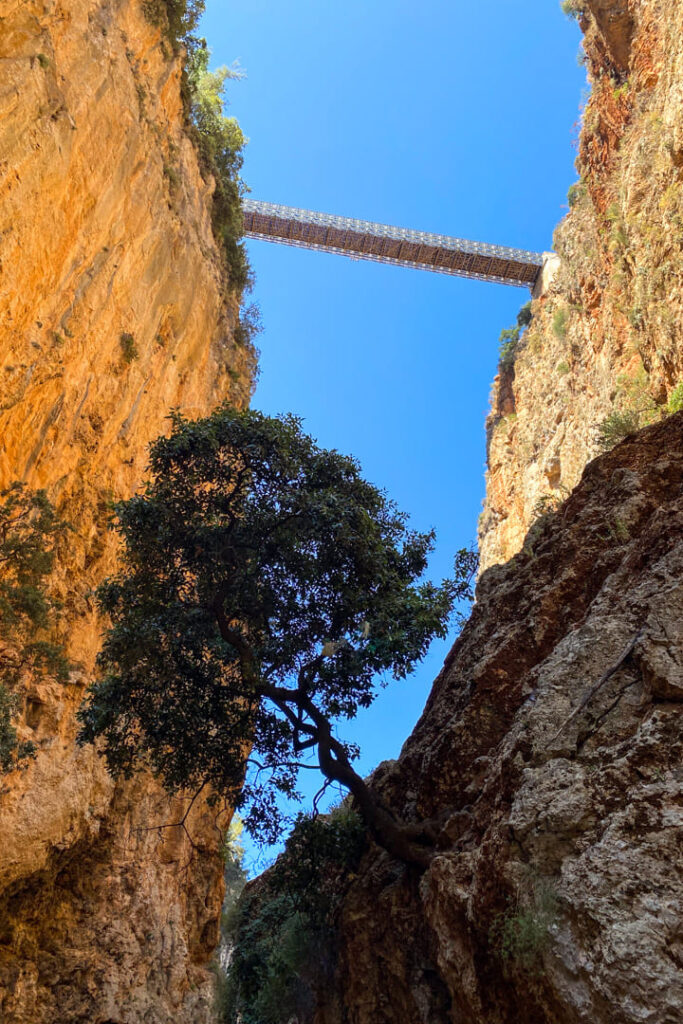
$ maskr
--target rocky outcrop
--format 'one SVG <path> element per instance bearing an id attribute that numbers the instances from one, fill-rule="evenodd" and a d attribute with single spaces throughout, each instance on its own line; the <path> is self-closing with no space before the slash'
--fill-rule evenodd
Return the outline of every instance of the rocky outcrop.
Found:
<path id="1" fill-rule="evenodd" d="M 464 1020 L 471 1024 L 675 1024 L 683 1014 L 683 909 L 682 842 L 683 750 L 683 414 L 678 414 L 630 439 L 588 465 L 577 488 L 559 511 L 533 526 L 521 552 L 506 565 L 492 567 L 481 576 L 474 612 L 438 677 L 422 717 L 398 759 L 378 773 L 377 786 L 400 813 L 413 820 L 449 811 L 437 855 L 423 876 L 376 849 L 368 853 L 344 901 L 340 922 L 336 991 L 321 997 L 316 1024 L 439 1024 Z"/>
<path id="2" fill-rule="evenodd" d="M 583 112 L 577 166 L 581 179 L 570 190 L 571 209 L 553 239 L 561 264 L 546 292 L 533 303 L 533 321 L 520 342 L 513 366 L 502 370 L 496 381 L 487 429 L 488 449 L 487 497 L 480 525 L 482 567 L 505 561 L 518 551 L 538 511 L 563 500 L 576 484 L 586 463 L 597 454 L 597 426 L 615 410 L 636 413 L 644 425 L 665 410 L 677 388 L 683 399 L 683 232 L 683 64 L 683 10 L 675 0 L 587 0 L 581 3 L 585 58 L 593 90 Z"/>
<path id="3" fill-rule="evenodd" d="M 251 391 L 252 354 L 232 337 L 237 308 L 211 229 L 211 183 L 204 180 L 183 125 L 179 61 L 160 30 L 147 20 L 138 0 L 0 0 L 0 488 L 16 478 L 46 489 L 74 528 L 58 560 L 55 588 L 64 601 L 69 651 L 77 668 L 66 688 L 48 680 L 26 686 L 20 735 L 38 744 L 37 758 L 23 771 L 0 777 L 0 1018 L 8 1023 L 206 1021 L 210 1015 L 211 986 L 206 964 L 218 935 L 222 880 L 215 818 L 200 809 L 184 830 L 143 831 L 149 825 L 176 821 L 181 813 L 147 781 L 115 786 L 92 750 L 75 747 L 75 713 L 91 671 L 100 631 L 91 590 L 115 565 L 116 545 L 105 526 L 108 500 L 133 493 L 143 478 L 148 442 L 165 429 L 170 409 L 203 415 L 225 398 L 244 405 Z"/>

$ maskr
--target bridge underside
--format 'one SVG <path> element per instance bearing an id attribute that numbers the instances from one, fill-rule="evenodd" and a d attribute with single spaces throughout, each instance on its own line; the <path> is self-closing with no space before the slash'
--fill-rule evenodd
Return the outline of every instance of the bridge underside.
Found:
<path id="1" fill-rule="evenodd" d="M 543 256 L 537 253 L 491 245 L 369 222 L 345 218 L 253 200 L 244 199 L 243 206 L 245 236 L 296 246 L 342 254 L 352 258 L 369 260 L 498 283 L 533 288 L 543 264 Z"/>

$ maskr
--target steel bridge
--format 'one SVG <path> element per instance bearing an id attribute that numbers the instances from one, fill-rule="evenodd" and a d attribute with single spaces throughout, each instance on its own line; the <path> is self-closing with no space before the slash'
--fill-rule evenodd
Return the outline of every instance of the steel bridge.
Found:
<path id="1" fill-rule="evenodd" d="M 340 254 L 356 259 L 363 259 L 515 286 L 534 288 L 544 263 L 543 254 L 471 241 L 331 215 L 249 199 L 243 199 L 244 236 Z"/>

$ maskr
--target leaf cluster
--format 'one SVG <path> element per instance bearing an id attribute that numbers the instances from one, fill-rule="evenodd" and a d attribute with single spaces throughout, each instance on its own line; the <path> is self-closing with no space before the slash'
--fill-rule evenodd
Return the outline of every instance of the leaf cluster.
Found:
<path id="1" fill-rule="evenodd" d="M 224 1017 L 225 1024 L 281 1024 L 313 1006 L 315 985 L 330 974 L 336 958 L 335 915 L 349 880 L 357 869 L 366 841 L 365 829 L 360 817 L 343 806 L 322 817 L 300 815 L 282 854 L 274 866 L 255 884 L 247 888 L 239 901 L 232 938 L 233 946 L 227 977 L 227 996 Z"/>
<path id="2" fill-rule="evenodd" d="M 215 179 L 212 199 L 212 225 L 214 234 L 223 251 L 229 275 L 229 287 L 238 294 L 251 284 L 251 274 L 244 245 L 240 241 L 243 229 L 241 203 L 244 187 L 240 177 L 245 139 L 236 119 L 223 114 L 226 80 L 243 77 L 239 70 L 225 68 L 209 71 L 210 52 L 205 39 L 198 37 L 196 31 L 205 7 L 205 0 L 142 0 L 142 10 L 148 21 L 164 29 L 175 53 L 185 50 L 181 86 L 188 130 L 197 148 L 202 173 Z"/>
<path id="3" fill-rule="evenodd" d="M 245 188 L 240 176 L 243 160 L 243 149 L 246 141 L 236 118 L 223 115 L 226 81 L 242 78 L 242 73 L 236 68 L 221 67 L 214 71 L 209 70 L 210 52 L 204 39 L 190 37 L 186 39 L 187 56 L 184 70 L 183 89 L 188 120 L 199 155 L 203 173 L 213 176 L 215 183 L 212 199 L 212 224 L 215 237 L 221 245 L 227 262 L 231 288 L 239 293 L 251 284 L 251 275 L 244 245 L 240 240 L 243 229 L 241 201 Z"/>
<path id="4" fill-rule="evenodd" d="M 531 323 L 532 316 L 531 307 L 531 301 L 528 301 L 520 310 L 517 316 L 516 323 L 513 327 L 502 330 L 499 337 L 499 369 L 503 371 L 511 369 L 514 364 L 518 346 L 522 331 Z"/>
<path id="5" fill-rule="evenodd" d="M 150 23 L 164 28 L 175 52 L 179 50 L 193 34 L 205 9 L 205 0 L 142 0 L 142 10 L 144 15 Z"/>
<path id="6" fill-rule="evenodd" d="M 24 672 L 49 672 L 61 682 L 67 682 L 69 666 L 61 645 L 51 638 L 50 632 L 55 622 L 59 607 L 49 594 L 48 579 L 53 569 L 57 543 L 67 530 L 67 525 L 58 517 L 44 490 L 31 491 L 22 483 L 16 482 L 0 494 L 0 770 L 8 770 L 14 763 L 32 752 L 31 744 L 18 744 L 12 720 L 19 710 L 20 703 L 16 694 L 12 692 Z"/>
<path id="7" fill-rule="evenodd" d="M 598 445 L 602 451 L 608 451 L 621 441 L 637 433 L 641 426 L 641 417 L 639 411 L 635 409 L 613 410 L 597 427 L 597 437 Z"/>

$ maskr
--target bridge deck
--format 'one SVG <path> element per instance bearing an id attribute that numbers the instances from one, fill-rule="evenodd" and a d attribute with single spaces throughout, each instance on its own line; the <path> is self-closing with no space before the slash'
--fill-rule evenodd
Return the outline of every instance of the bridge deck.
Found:
<path id="1" fill-rule="evenodd" d="M 534 287 L 543 263 L 543 256 L 538 253 L 508 248 L 325 214 L 253 200 L 245 199 L 243 205 L 245 236 L 302 247 L 343 254 L 352 258 L 364 259 L 516 286 Z"/>

